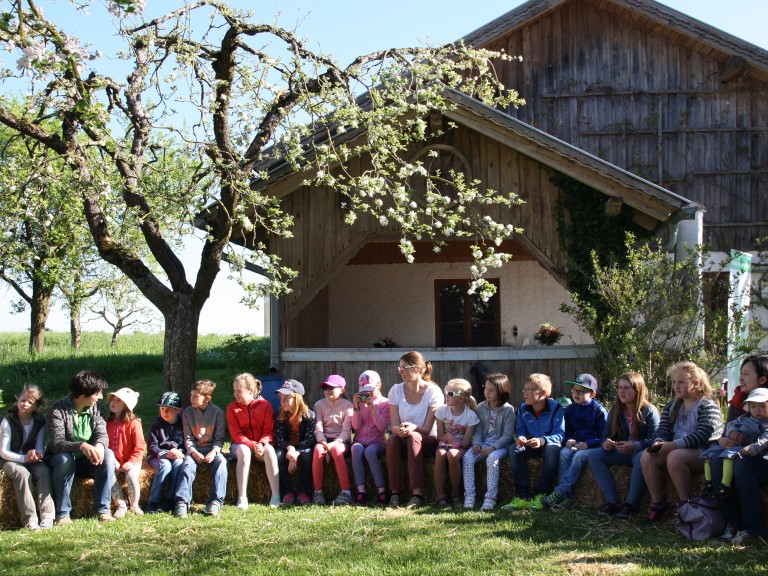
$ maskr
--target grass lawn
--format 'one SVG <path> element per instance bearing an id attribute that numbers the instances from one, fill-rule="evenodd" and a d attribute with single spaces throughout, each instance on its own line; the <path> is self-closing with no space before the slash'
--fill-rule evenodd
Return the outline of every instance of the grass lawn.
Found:
<path id="1" fill-rule="evenodd" d="M 609 574 L 676 575 L 727 574 L 764 575 L 768 569 L 768 549 L 764 544 L 745 548 L 718 541 L 695 543 L 678 536 L 671 523 L 653 526 L 642 520 L 623 522 L 581 512 L 453 513 L 426 508 L 418 511 L 315 507 L 272 510 L 253 504 L 247 513 L 226 505 L 217 519 L 194 514 L 182 521 L 165 514 L 129 518 L 107 525 L 82 519 L 69 526 L 36 533 L 17 531 L 0 532 L 0 548 L 4 551 L 0 570 L 13 575 L 106 574 L 233 574 L 406 575 Z"/>
<path id="2" fill-rule="evenodd" d="M 726 574 L 765 575 L 768 571 L 768 546 L 759 543 L 744 548 L 715 540 L 704 543 L 688 542 L 674 530 L 673 524 L 651 525 L 641 519 L 631 522 L 606 519 L 587 512 L 453 513 L 426 508 L 419 511 L 316 507 L 271 510 L 254 504 L 247 513 L 226 505 L 217 519 L 195 513 L 183 521 L 166 514 L 131 517 L 107 525 L 91 520 L 77 520 L 73 525 L 42 532 L 0 531 L 0 572 L 16 576 L 74 574 L 232 574 L 407 575 L 608 574 L 677 575 Z M 41 385 L 51 401 L 65 394 L 68 378 L 83 368 L 95 369 L 108 377 L 111 391 L 126 385 L 142 393 L 137 411 L 147 429 L 157 413 L 155 403 L 162 390 L 162 336 L 124 335 L 117 351 L 109 348 L 109 335 L 87 333 L 80 353 L 68 350 L 68 334 L 48 334 L 46 354 L 34 358 L 26 352 L 27 334 L 0 334 L 0 381 L 6 405 L 25 381 Z M 198 377 L 208 377 L 220 384 L 213 401 L 223 407 L 232 400 L 231 380 L 239 372 L 267 373 L 269 340 L 234 337 L 201 337 L 198 358 Z"/>

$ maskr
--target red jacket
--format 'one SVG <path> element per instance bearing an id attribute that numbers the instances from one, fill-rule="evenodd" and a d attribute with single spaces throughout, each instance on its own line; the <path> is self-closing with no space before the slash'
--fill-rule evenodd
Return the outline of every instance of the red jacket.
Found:
<path id="1" fill-rule="evenodd" d="M 256 443 L 273 443 L 274 425 L 274 413 L 271 404 L 260 395 L 247 405 L 241 404 L 235 401 L 227 405 L 227 422 L 231 438 L 233 443 L 243 444 L 252 449 Z"/>
<path id="2" fill-rule="evenodd" d="M 146 445 L 140 420 L 137 418 L 126 423 L 111 419 L 107 421 L 106 425 L 109 442 L 109 447 L 114 453 L 116 461 L 120 466 L 129 461 L 135 465 L 141 465 L 142 460 Z"/>

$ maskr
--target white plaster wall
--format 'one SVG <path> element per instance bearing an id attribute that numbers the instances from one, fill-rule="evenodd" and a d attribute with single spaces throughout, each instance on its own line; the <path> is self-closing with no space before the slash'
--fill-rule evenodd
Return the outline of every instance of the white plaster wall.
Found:
<path id="1" fill-rule="evenodd" d="M 329 285 L 330 347 L 365 347 L 384 337 L 393 338 L 401 348 L 435 347 L 434 320 L 435 314 L 434 279 L 465 279 L 469 276 L 468 263 L 347 265 Z M 588 335 L 580 331 L 568 315 L 559 311 L 562 302 L 570 302 L 569 293 L 536 261 L 508 262 L 498 273 L 488 276 L 500 279 L 502 345 L 521 346 L 526 337 L 533 346 L 533 336 L 542 322 L 551 322 L 562 328 L 564 335 L 561 344 L 588 344 L 593 342 Z M 512 336 L 515 324 L 518 328 L 517 340 Z"/>

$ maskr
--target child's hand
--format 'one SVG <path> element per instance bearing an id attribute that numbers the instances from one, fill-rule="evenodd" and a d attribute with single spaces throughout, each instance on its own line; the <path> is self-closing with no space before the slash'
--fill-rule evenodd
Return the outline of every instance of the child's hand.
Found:
<path id="1" fill-rule="evenodd" d="M 574 439 L 568 439 L 566 442 L 565 447 L 570 448 L 575 448 L 577 444 L 576 440 Z"/>
<path id="2" fill-rule="evenodd" d="M 196 463 L 201 464 L 205 462 L 204 458 L 202 454 L 198 452 L 194 452 L 193 451 L 192 456 Z"/>
<path id="3" fill-rule="evenodd" d="M 527 446 L 532 448 L 533 449 L 537 449 L 543 446 L 545 444 L 544 443 L 541 438 L 532 438 L 527 441 Z"/>
<path id="4" fill-rule="evenodd" d="M 587 446 L 586 442 L 576 442 L 575 445 L 576 450 L 584 450 L 588 448 L 588 444 Z"/>
<path id="5" fill-rule="evenodd" d="M 617 443 L 610 438 L 606 438 L 606 439 L 603 444 L 603 449 L 607 451 L 611 451 L 612 450 L 618 446 L 618 443 Z"/>
<path id="6" fill-rule="evenodd" d="M 739 445 L 739 443 L 735 441 L 728 437 L 722 436 L 718 441 L 719 446 L 723 448 L 728 448 Z"/>
<path id="7" fill-rule="evenodd" d="M 121 468 L 122 472 L 127 473 L 133 468 L 133 463 L 129 462 L 127 462 L 123 464 Z"/>
<path id="8" fill-rule="evenodd" d="M 446 432 L 443 436 L 443 441 L 447 444 L 453 444 L 455 441 L 454 435 L 450 433 Z"/>
<path id="9" fill-rule="evenodd" d="M 747 457 L 750 455 L 749 450 L 745 447 L 739 451 L 739 454 L 743 457 Z"/>
<path id="10" fill-rule="evenodd" d="M 209 464 L 215 460 L 217 453 L 215 450 L 212 450 L 206 454 L 204 458 L 204 462 Z"/>
<path id="11" fill-rule="evenodd" d="M 496 449 L 493 445 L 490 445 L 480 451 L 480 452 L 483 456 L 487 456 Z"/>
<path id="12" fill-rule="evenodd" d="M 522 447 L 527 446 L 527 442 L 528 442 L 527 438 L 523 436 L 518 436 L 516 440 L 516 443 L 517 447 Z"/>
<path id="13" fill-rule="evenodd" d="M 473 454 L 480 454 L 482 451 L 481 445 L 476 444 L 472 446 L 472 450 Z"/>
<path id="14" fill-rule="evenodd" d="M 260 443 L 256 443 L 253 448 L 254 455 L 259 458 L 263 457 L 264 451 L 264 445 Z"/>
<path id="15" fill-rule="evenodd" d="M 178 449 L 171 449 L 166 453 L 165 457 L 170 460 L 174 460 L 183 458 L 183 453 Z"/>
<path id="16" fill-rule="evenodd" d="M 38 462 L 40 459 L 37 452 L 33 449 L 28 451 L 25 455 L 25 462 Z"/>
<path id="17" fill-rule="evenodd" d="M 622 442 L 615 443 L 615 448 L 616 446 L 617 451 L 623 454 L 633 454 L 637 451 L 634 442 L 626 442 L 622 441 Z"/>
<path id="18" fill-rule="evenodd" d="M 743 439 L 742 433 L 741 435 L 740 431 L 734 430 L 729 434 L 728 438 L 734 441 L 736 443 L 733 445 L 738 445 L 742 443 Z"/>

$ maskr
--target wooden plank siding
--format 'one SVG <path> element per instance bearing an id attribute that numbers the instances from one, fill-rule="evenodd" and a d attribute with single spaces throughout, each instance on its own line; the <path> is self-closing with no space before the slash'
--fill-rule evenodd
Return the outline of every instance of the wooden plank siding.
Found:
<path id="1" fill-rule="evenodd" d="M 758 200 L 768 197 L 768 79 L 763 68 L 747 67 L 747 75 L 721 84 L 721 72 L 731 54 L 684 34 L 687 30 L 664 25 L 609 0 L 570 0 L 544 12 L 486 43 L 484 47 L 522 56 L 524 60 L 500 63 L 500 76 L 508 86 L 518 89 L 528 105 L 507 111 L 510 115 L 706 207 L 705 238 L 717 251 L 732 248 L 750 249 L 756 237 L 768 236 L 768 202 Z M 524 174 L 526 185 L 530 185 L 532 174 Z"/>
<path id="2" fill-rule="evenodd" d="M 593 371 L 592 358 L 594 351 L 593 347 L 577 346 L 533 347 L 528 348 L 500 349 L 478 349 L 455 351 L 448 360 L 439 358 L 440 351 L 420 350 L 433 366 L 432 381 L 443 387 L 450 378 L 464 378 L 472 382 L 471 367 L 475 361 L 480 362 L 490 370 L 504 373 L 509 376 L 512 386 L 511 403 L 516 406 L 523 402 L 522 388 L 526 377 L 533 372 L 548 374 L 553 381 L 553 395 L 561 393 L 570 397 L 569 387 L 562 384 L 580 373 Z M 330 349 L 324 350 L 286 349 L 281 364 L 281 377 L 297 379 L 304 384 L 310 405 L 321 398 L 320 385 L 329 374 L 340 374 L 347 380 L 347 394 L 350 399 L 358 389 L 357 378 L 364 370 L 376 370 L 382 378 L 382 391 L 386 395 L 394 384 L 401 381 L 396 369 L 399 357 L 408 350 L 370 349 Z M 483 358 L 483 350 L 497 359 Z M 482 396 L 476 394 L 477 401 L 483 401 Z"/>

